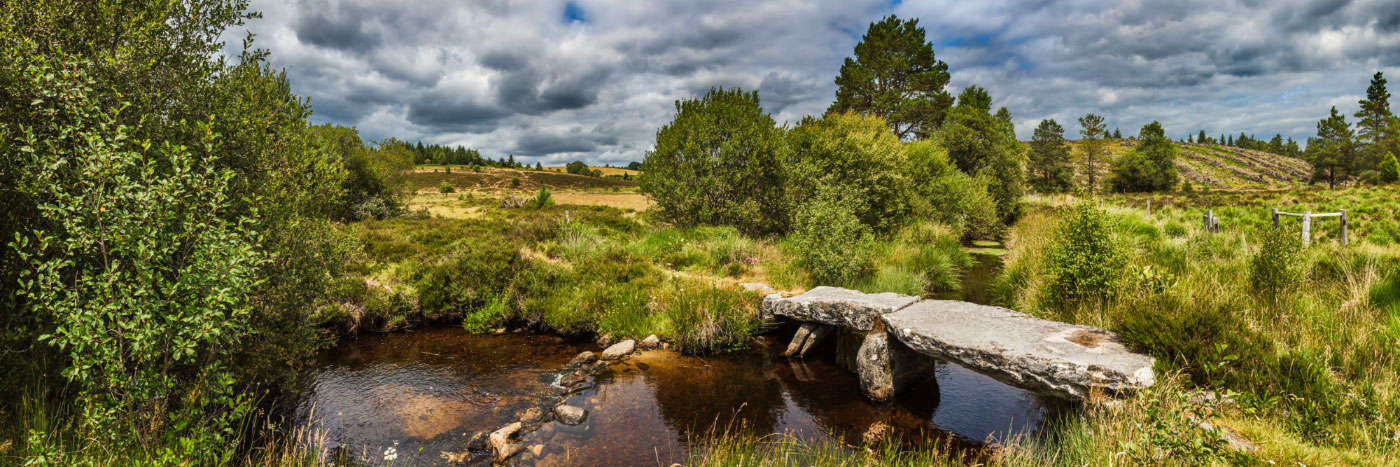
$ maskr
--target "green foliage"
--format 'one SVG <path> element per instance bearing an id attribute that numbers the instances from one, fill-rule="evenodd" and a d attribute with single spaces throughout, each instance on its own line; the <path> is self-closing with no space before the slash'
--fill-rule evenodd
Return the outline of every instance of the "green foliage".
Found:
<path id="1" fill-rule="evenodd" d="M 461 240 L 447 248 L 445 252 L 432 263 L 420 269 L 413 275 L 414 287 L 418 292 L 419 307 L 426 313 L 459 313 L 487 309 L 490 302 L 506 291 L 516 273 L 525 264 L 514 244 L 483 238 Z"/>
<path id="2" fill-rule="evenodd" d="M 1377 167 L 1380 174 L 1379 179 L 1385 183 L 1394 183 L 1400 180 L 1400 163 L 1394 154 L 1388 152 Z"/>
<path id="3" fill-rule="evenodd" d="M 997 215 L 997 206 L 988 189 L 993 180 L 987 176 L 969 176 L 952 165 L 946 150 L 933 141 L 916 141 L 905 145 L 909 178 L 916 196 L 910 203 L 916 217 L 930 219 L 953 227 L 967 236 L 977 238 L 993 238 L 1001 231 L 1002 225 Z"/>
<path id="4" fill-rule="evenodd" d="M 1333 107 L 1329 116 L 1317 123 L 1317 137 L 1309 139 L 1307 147 L 1307 158 L 1314 167 L 1313 181 L 1327 179 L 1330 188 L 1335 188 L 1338 172 L 1344 175 L 1353 167 L 1356 154 L 1355 148 L 1354 133 L 1342 115 Z"/>
<path id="5" fill-rule="evenodd" d="M 372 217 L 378 219 L 398 214 L 402 209 L 405 198 L 409 191 L 409 185 L 404 174 L 413 167 L 413 153 L 401 144 L 396 144 L 393 140 L 374 146 L 365 145 L 354 128 L 326 124 L 308 128 L 310 132 L 318 141 L 322 151 L 337 158 L 347 171 L 340 188 L 342 198 L 335 208 L 336 217 L 351 220 L 360 220 Z"/>
<path id="6" fill-rule="evenodd" d="M 26 155 L 22 190 L 38 200 L 36 221 L 45 229 L 15 233 L 8 245 L 23 265 L 18 274 L 18 296 L 24 309 L 41 311 L 51 326 L 37 340 L 59 350 L 68 362 L 61 374 L 77 388 L 83 410 L 81 424 L 108 446 L 122 446 L 132 441 L 123 429 L 129 425 L 157 427 L 182 440 L 173 456 L 203 456 L 235 437 L 231 420 L 216 413 L 242 406 L 232 394 L 231 357 L 248 331 L 251 292 L 259 286 L 258 269 L 268 261 L 258 250 L 253 218 L 221 218 L 230 208 L 232 170 L 217 168 L 212 155 L 219 142 L 206 124 L 203 143 L 195 152 L 181 146 L 133 138 L 137 131 L 119 122 L 118 112 L 104 109 L 101 99 L 111 97 L 92 90 L 91 63 L 73 61 L 29 66 L 21 77 L 41 93 L 31 104 L 35 113 L 51 117 L 44 126 L 26 127 L 6 156 Z"/>
<path id="7" fill-rule="evenodd" d="M 520 178 L 518 177 L 511 177 L 510 182 L 510 184 L 512 188 L 516 188 L 520 187 L 522 182 Z"/>
<path id="8" fill-rule="evenodd" d="M 794 239 L 798 246 L 800 259 L 812 273 L 813 278 L 824 284 L 846 284 L 862 273 L 867 266 L 871 237 L 870 229 L 854 212 L 847 201 L 849 194 L 836 187 L 828 187 L 800 206 L 796 215 Z"/>
<path id="9" fill-rule="evenodd" d="M 1116 293 L 1126 261 L 1126 253 L 1113 237 L 1113 226 L 1105 212 L 1087 203 L 1081 203 L 1066 215 L 1056 228 L 1054 239 L 1048 248 L 1046 262 L 1051 278 L 1050 297 L 1053 303 L 1060 305 L 1071 305 L 1087 300 L 1102 300 L 1112 298 Z"/>
<path id="10" fill-rule="evenodd" d="M 1035 131 L 1030 144 L 1029 159 L 1030 185 L 1038 191 L 1048 193 L 1066 192 L 1072 189 L 1073 170 L 1070 164 L 1070 148 L 1063 138 L 1064 130 L 1053 118 L 1042 121 Z"/>
<path id="11" fill-rule="evenodd" d="M 581 161 L 573 161 L 565 165 L 566 173 L 578 175 L 593 176 L 593 170 L 585 163 Z"/>
<path id="12" fill-rule="evenodd" d="M 554 202 L 550 191 L 545 184 L 541 184 L 540 189 L 532 200 L 528 204 L 528 206 L 537 209 L 542 209 L 554 205 Z"/>
<path id="13" fill-rule="evenodd" d="M 1113 191 L 1122 192 L 1168 191 L 1175 188 L 1179 180 L 1174 163 L 1176 152 L 1175 145 L 1165 136 L 1165 132 L 1159 123 L 1155 121 L 1144 126 L 1138 138 L 1138 146 L 1131 152 L 1121 157 L 1114 163 L 1109 184 Z"/>
<path id="14" fill-rule="evenodd" d="M 1249 264 L 1249 275 L 1251 287 L 1258 297 L 1272 305 L 1277 305 L 1279 301 L 1288 296 L 1300 286 L 1303 278 L 1300 234 L 1289 229 L 1279 228 L 1262 231 L 1259 251 L 1251 257 Z"/>
<path id="15" fill-rule="evenodd" d="M 856 46 L 853 58 L 846 59 L 835 82 L 838 87 L 836 100 L 828 110 L 828 114 L 851 112 L 881 117 L 899 140 L 923 139 L 942 124 L 947 110 L 954 101 L 944 89 L 950 78 L 946 63 L 936 60 L 931 43 L 927 42 L 924 29 L 918 26 L 918 19 L 902 20 L 892 15 L 872 24 Z"/>
<path id="16" fill-rule="evenodd" d="M 781 128 L 775 127 L 773 119 L 762 111 L 757 93 L 747 93 L 740 90 L 713 89 L 700 99 L 690 99 L 676 102 L 677 115 L 673 121 L 659 130 L 655 147 L 646 157 L 645 170 L 639 178 L 640 188 L 656 202 L 655 211 L 658 218 L 684 225 L 732 225 L 747 233 L 777 232 L 784 229 L 783 173 L 781 163 L 787 152 Z"/>
<path id="17" fill-rule="evenodd" d="M 438 185 L 438 192 L 442 194 L 448 194 L 456 192 L 456 187 L 452 183 L 444 181 Z"/>
<path id="18" fill-rule="evenodd" d="M 1087 178 L 1088 192 L 1094 193 L 1097 187 L 1097 169 L 1096 164 L 1103 158 L 1107 157 L 1106 127 L 1103 117 L 1095 114 L 1088 114 L 1078 119 L 1081 128 L 1080 133 L 1082 137 L 1079 144 L 1083 157 Z M 1116 128 L 1113 139 L 1121 139 L 1121 135 Z"/>
<path id="19" fill-rule="evenodd" d="M 1010 222 L 1020 215 L 1020 200 L 1024 190 L 1024 177 L 1021 166 L 1023 147 L 1017 140 L 1006 122 L 999 120 L 990 113 L 991 96 L 981 87 L 969 86 L 959 95 L 958 103 L 949 114 L 947 121 L 936 133 L 935 137 L 947 150 L 950 158 L 960 170 L 969 175 L 989 177 L 992 181 L 988 186 L 988 191 L 996 202 L 998 215 L 1003 222 Z"/>
<path id="20" fill-rule="evenodd" d="M 1212 420 L 1215 410 L 1214 406 L 1192 402 L 1188 392 L 1150 388 L 1137 395 L 1145 409 L 1139 422 L 1142 428 L 1137 438 L 1123 444 L 1122 448 L 1127 460 L 1134 465 L 1211 465 L 1222 463 L 1232 456 L 1227 444 L 1219 431 L 1202 426 L 1202 421 Z"/>
<path id="21" fill-rule="evenodd" d="M 840 190 L 845 207 L 874 233 L 890 232 L 903 224 L 910 211 L 911 181 L 905 173 L 908 164 L 903 145 L 888 131 L 883 121 L 877 117 L 846 113 L 828 115 L 821 119 L 806 118 L 788 134 L 792 158 L 798 161 L 791 169 L 788 186 L 789 205 L 800 206 L 819 195 L 824 190 Z"/>

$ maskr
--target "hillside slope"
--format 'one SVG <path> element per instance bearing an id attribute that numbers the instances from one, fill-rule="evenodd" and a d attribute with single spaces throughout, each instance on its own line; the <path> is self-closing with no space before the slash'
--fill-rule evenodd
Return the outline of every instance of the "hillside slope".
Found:
<path id="1" fill-rule="evenodd" d="M 1177 143 L 1178 154 L 1175 163 L 1182 181 L 1190 181 L 1195 187 L 1208 187 L 1214 189 L 1256 189 L 1283 188 L 1305 184 L 1312 171 L 1311 165 L 1299 159 L 1272 153 L 1211 144 Z M 1136 147 L 1136 140 L 1114 140 L 1109 145 L 1109 161 L 1095 167 L 1099 184 L 1109 179 L 1112 161 Z M 1071 141 L 1075 157 L 1076 183 L 1084 184 L 1088 176 L 1075 141 Z"/>
<path id="2" fill-rule="evenodd" d="M 595 177 L 548 171 L 490 168 L 483 168 L 479 173 L 466 168 L 456 167 L 449 173 L 440 168 L 419 168 L 408 174 L 407 178 L 415 190 L 434 189 L 442 182 L 449 182 L 460 188 L 506 189 L 512 188 L 511 178 L 519 178 L 521 182 L 519 189 L 536 190 L 542 183 L 553 189 L 633 188 L 637 186 L 635 179 L 623 180 L 615 178 Z"/>

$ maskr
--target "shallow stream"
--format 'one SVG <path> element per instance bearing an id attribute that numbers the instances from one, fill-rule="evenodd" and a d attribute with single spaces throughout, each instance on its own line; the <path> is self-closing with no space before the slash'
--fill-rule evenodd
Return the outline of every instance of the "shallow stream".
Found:
<path id="1" fill-rule="evenodd" d="M 969 448 L 1038 430 L 1064 404 L 1006 385 L 953 364 L 938 364 L 934 378 L 902 393 L 895 402 L 875 405 L 861 396 L 856 375 L 836 365 L 836 339 L 829 339 L 804 361 L 790 361 L 781 355 L 790 332 L 774 332 L 745 351 L 713 357 L 689 357 L 662 350 L 649 351 L 614 365 L 596 376 L 592 387 L 565 397 L 567 403 L 589 411 L 586 421 L 574 427 L 551 421 L 526 437 L 526 444 L 540 446 L 538 453 L 528 451 L 512 460 L 527 465 L 667 465 L 683 461 L 708 433 L 739 426 L 758 433 L 792 433 L 807 440 L 857 444 L 871 427 L 881 423 L 891 428 L 890 435 L 914 444 L 936 438 Z M 350 458 L 380 464 L 386 449 L 394 447 L 398 463 L 441 464 L 458 455 L 473 465 L 489 463 L 489 451 L 466 452 L 467 439 L 515 421 L 524 410 L 560 393 L 554 385 L 568 360 L 583 350 L 599 351 L 594 344 L 535 334 L 471 335 L 456 326 L 349 339 L 322 353 L 305 379 L 294 404 L 296 419 L 324 432 L 328 448 L 340 449 Z M 983 281 L 1000 258 L 977 256 L 978 266 L 966 274 L 965 281 Z"/>

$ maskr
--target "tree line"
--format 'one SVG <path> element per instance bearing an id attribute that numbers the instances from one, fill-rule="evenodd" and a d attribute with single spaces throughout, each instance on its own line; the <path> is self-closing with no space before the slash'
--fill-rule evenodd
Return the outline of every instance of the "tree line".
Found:
<path id="1" fill-rule="evenodd" d="M 1351 179 L 1367 184 L 1392 183 L 1400 180 L 1400 164 L 1396 160 L 1396 153 L 1400 153 L 1400 121 L 1390 108 L 1390 94 L 1382 72 L 1377 71 L 1371 79 L 1365 98 L 1359 101 L 1360 109 L 1353 116 L 1358 119 L 1354 126 L 1346 121 L 1345 116 L 1332 107 L 1328 116 L 1317 122 L 1317 136 L 1309 138 L 1304 157 L 1315 167 L 1311 182 L 1326 181 L 1331 189 L 1338 183 Z"/>

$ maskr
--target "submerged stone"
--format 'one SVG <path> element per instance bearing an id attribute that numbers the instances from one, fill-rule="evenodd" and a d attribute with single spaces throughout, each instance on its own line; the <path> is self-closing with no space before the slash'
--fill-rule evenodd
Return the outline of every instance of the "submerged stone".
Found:
<path id="1" fill-rule="evenodd" d="M 554 410 L 557 419 L 562 423 L 568 425 L 576 425 L 583 422 L 589 412 L 581 408 L 568 405 L 558 405 Z"/>
<path id="2" fill-rule="evenodd" d="M 1155 382 L 1152 357 L 1129 351 L 1112 332 L 1092 327 L 1044 320 L 1003 308 L 957 301 L 926 300 L 882 317 L 889 332 L 909 347 L 919 352 L 962 365 L 1008 384 L 1044 394 L 1075 400 L 1083 399 L 1094 389 L 1112 394 L 1145 388 Z"/>
<path id="3" fill-rule="evenodd" d="M 568 368 L 577 368 L 591 363 L 597 360 L 597 356 L 591 351 L 584 351 L 579 354 L 570 361 L 567 365 Z"/>
<path id="4" fill-rule="evenodd" d="M 862 393 L 871 400 L 882 402 L 892 400 L 897 393 L 931 377 L 933 366 L 933 359 L 909 348 L 895 339 L 891 339 L 883 329 L 867 334 L 857 352 L 856 365 Z"/>
<path id="5" fill-rule="evenodd" d="M 843 288 L 821 286 L 802 294 L 786 298 L 776 294 L 766 297 L 763 304 L 765 314 L 786 317 L 800 321 L 848 327 L 860 331 L 871 331 L 880 316 L 894 312 L 918 301 L 917 297 L 893 293 L 868 294 Z"/>

